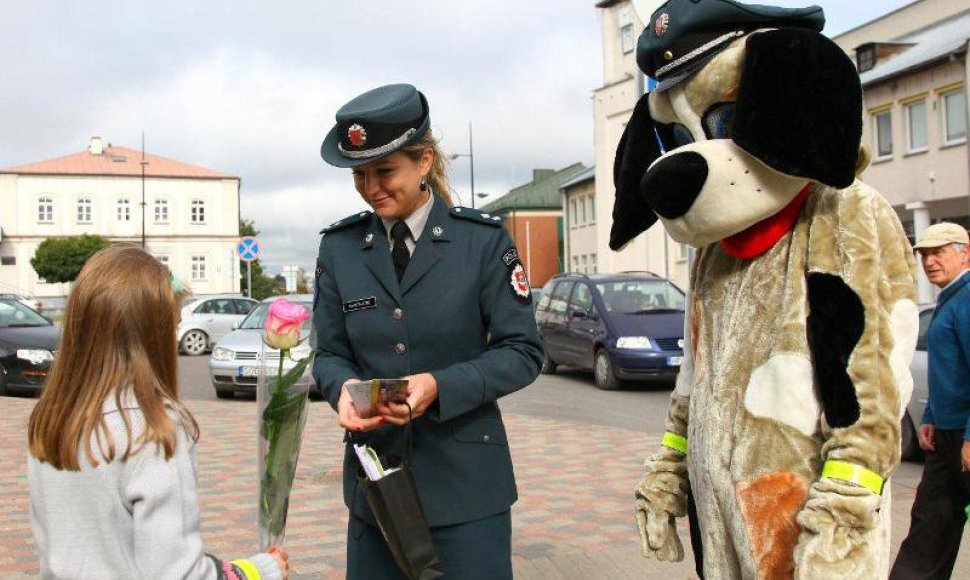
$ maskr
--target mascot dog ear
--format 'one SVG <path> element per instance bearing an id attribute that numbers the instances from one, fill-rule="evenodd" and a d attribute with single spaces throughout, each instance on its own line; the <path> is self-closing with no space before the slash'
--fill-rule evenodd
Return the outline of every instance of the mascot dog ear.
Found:
<path id="1" fill-rule="evenodd" d="M 859 156 L 862 127 L 862 92 L 858 74 L 848 56 L 831 40 L 814 31 L 792 28 L 753 33 L 748 39 L 738 94 L 732 138 L 739 146 L 779 172 L 816 181 L 835 188 L 845 188 L 852 184 Z"/>
<path id="2" fill-rule="evenodd" d="M 657 221 L 657 216 L 640 192 L 640 182 L 649 167 L 662 153 L 656 137 L 654 122 L 650 115 L 648 94 L 644 94 L 636 105 L 618 144 L 614 165 L 614 183 L 616 190 L 612 217 L 613 221 L 610 233 L 609 247 L 613 250 L 618 250 Z"/>

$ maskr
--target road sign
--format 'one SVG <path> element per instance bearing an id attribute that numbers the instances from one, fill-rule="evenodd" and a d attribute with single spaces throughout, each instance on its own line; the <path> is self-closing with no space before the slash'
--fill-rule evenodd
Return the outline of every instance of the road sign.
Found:
<path id="1" fill-rule="evenodd" d="M 244 236 L 239 239 L 236 246 L 236 252 L 240 259 L 246 262 L 251 262 L 259 258 L 260 252 L 260 248 L 258 240 L 253 236 Z"/>

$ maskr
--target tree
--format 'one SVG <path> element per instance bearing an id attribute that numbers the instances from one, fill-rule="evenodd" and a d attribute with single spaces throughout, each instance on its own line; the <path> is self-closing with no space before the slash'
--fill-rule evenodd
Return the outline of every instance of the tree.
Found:
<path id="1" fill-rule="evenodd" d="M 49 283 L 61 283 L 74 281 L 89 258 L 98 251 L 109 246 L 110 242 L 101 236 L 84 234 L 76 237 L 50 238 L 45 239 L 38 247 L 30 263 L 39 277 Z"/>
<path id="2" fill-rule="evenodd" d="M 251 296 L 257 300 L 262 300 L 270 296 L 279 294 L 273 278 L 264 274 L 263 269 L 258 259 L 251 262 L 253 290 Z M 258 234 L 253 220 L 243 220 L 240 220 L 240 236 L 257 236 Z M 240 260 L 240 268 L 241 278 L 240 287 L 244 295 L 248 295 L 247 267 L 246 262 Z"/>

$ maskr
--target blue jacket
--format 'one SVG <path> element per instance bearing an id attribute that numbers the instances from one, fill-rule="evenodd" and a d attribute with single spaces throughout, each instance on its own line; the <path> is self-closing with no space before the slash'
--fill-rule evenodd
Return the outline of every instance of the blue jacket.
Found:
<path id="1" fill-rule="evenodd" d="M 500 219 L 468 208 L 449 208 L 436 197 L 424 231 L 420 235 L 401 283 L 397 281 L 382 221 L 371 212 L 362 212 L 324 229 L 319 252 L 314 320 L 317 342 L 314 376 L 324 397 L 336 409 L 342 384 L 349 378 L 394 378 L 430 371 L 437 381 L 439 398 L 413 425 L 412 470 L 430 526 L 441 526 L 470 521 L 506 511 L 517 498 L 508 441 L 496 400 L 529 384 L 537 377 L 543 356 L 527 287 L 514 285 L 521 269 L 514 246 Z M 373 521 L 355 477 L 359 462 L 348 442 L 344 460 L 344 499 L 354 514 Z M 404 439 L 400 427 L 387 426 L 353 437 L 385 454 L 399 454 Z"/>
<path id="2" fill-rule="evenodd" d="M 965 440 L 970 440 L 970 274 L 965 273 L 944 290 L 938 298 L 935 312 L 927 332 L 929 399 L 921 423 L 934 425 L 939 429 L 965 429 Z"/>

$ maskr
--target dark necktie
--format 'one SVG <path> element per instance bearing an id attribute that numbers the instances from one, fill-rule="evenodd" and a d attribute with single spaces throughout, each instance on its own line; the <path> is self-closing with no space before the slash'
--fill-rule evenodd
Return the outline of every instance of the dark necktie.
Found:
<path id="1" fill-rule="evenodd" d="M 406 244 L 406 239 L 410 235 L 410 231 L 407 225 L 404 221 L 398 221 L 391 227 L 391 235 L 393 240 L 392 257 L 397 279 L 400 282 L 407 267 L 410 257 L 410 253 Z"/>

